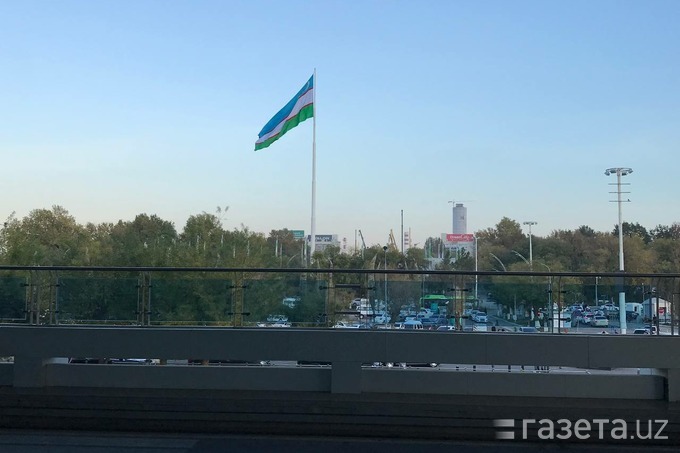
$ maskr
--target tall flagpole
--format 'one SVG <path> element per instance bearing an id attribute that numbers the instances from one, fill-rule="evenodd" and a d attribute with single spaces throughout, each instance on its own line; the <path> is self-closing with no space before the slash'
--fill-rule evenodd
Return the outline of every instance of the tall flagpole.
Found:
<path id="1" fill-rule="evenodd" d="M 317 82 L 316 67 L 313 76 L 313 135 L 312 158 L 312 184 L 311 229 L 310 238 L 311 240 L 309 262 L 311 263 L 313 255 L 315 251 L 316 233 L 316 213 L 315 215 L 316 207 L 316 144 L 315 140 L 316 132 L 317 104 L 316 102 Z"/>

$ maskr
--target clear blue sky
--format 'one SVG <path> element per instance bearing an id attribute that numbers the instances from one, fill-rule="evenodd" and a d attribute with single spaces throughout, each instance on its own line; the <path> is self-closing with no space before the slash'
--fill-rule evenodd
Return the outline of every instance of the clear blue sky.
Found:
<path id="1" fill-rule="evenodd" d="M 81 223 L 132 220 L 137 213 L 156 214 L 182 228 L 190 215 L 229 205 L 224 224 L 228 230 L 244 225 L 257 232 L 310 228 L 312 120 L 306 121 L 266 150 L 253 152 L 258 131 L 317 70 L 317 234 L 339 234 L 353 247 L 356 228 L 362 230 L 368 244 L 386 243 L 390 229 L 399 234 L 401 209 L 417 243 L 451 230 L 451 199 L 466 202 L 469 232 L 493 226 L 504 216 L 520 221 L 536 220 L 535 235 L 587 225 L 599 231 L 611 230 L 618 219 L 606 167 L 632 167 L 623 219 L 649 227 L 678 221 L 680 150 L 680 0 L 604 1 L 332 1 L 0 1 L 0 149 L 4 169 L 0 181 L 0 218 L 61 204 Z"/>

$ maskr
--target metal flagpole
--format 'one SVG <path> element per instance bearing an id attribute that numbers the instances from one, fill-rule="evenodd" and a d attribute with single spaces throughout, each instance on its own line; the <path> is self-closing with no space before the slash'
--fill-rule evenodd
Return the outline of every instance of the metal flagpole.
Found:
<path id="1" fill-rule="evenodd" d="M 315 67 L 313 77 L 313 135 L 312 158 L 312 197 L 311 216 L 310 251 L 309 262 L 311 263 L 313 255 L 315 251 L 316 233 L 316 153 L 316 145 L 315 141 L 316 131 L 317 105 L 316 101 L 317 81 L 316 69 Z"/>

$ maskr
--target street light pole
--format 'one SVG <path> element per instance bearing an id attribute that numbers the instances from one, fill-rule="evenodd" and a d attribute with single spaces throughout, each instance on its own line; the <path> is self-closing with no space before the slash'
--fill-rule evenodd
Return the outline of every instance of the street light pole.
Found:
<path id="1" fill-rule="evenodd" d="M 553 314 L 552 291 L 552 275 L 550 275 L 548 282 L 548 299 L 550 319 L 551 333 L 554 333 L 554 318 Z M 539 261 L 538 263 L 547 269 L 550 274 L 552 269 L 547 265 Z"/>
<path id="2" fill-rule="evenodd" d="M 489 253 L 489 255 L 498 261 L 503 269 L 504 272 L 507 272 L 507 269 L 504 264 L 495 254 L 491 253 Z"/>
<path id="3" fill-rule="evenodd" d="M 473 236 L 474 241 L 475 255 L 475 271 L 477 274 L 478 270 L 478 254 L 477 250 L 478 246 L 477 239 L 476 235 Z M 479 275 L 475 274 L 475 304 L 479 305 L 478 294 L 478 276 Z"/>
<path id="4" fill-rule="evenodd" d="M 530 267 L 532 271 L 533 269 L 533 264 L 532 266 L 533 261 L 532 242 L 532 233 L 531 229 L 532 225 L 536 225 L 538 223 L 534 221 L 527 221 L 522 223 L 525 225 L 528 225 L 529 229 L 529 257 Z"/>
<path id="5" fill-rule="evenodd" d="M 671 319 L 671 335 L 674 336 L 675 334 L 675 324 L 678 319 L 678 315 L 673 313 L 677 313 L 676 312 L 675 296 L 679 294 L 680 293 L 672 293 L 671 296 L 671 313 L 670 311 Z"/>
<path id="6" fill-rule="evenodd" d="M 514 254 L 520 258 L 527 264 L 531 267 L 531 262 L 526 259 L 523 255 L 518 252 L 514 250 L 511 250 Z"/>
<path id="7" fill-rule="evenodd" d="M 617 188 L 616 192 L 609 192 L 617 194 L 618 212 L 619 255 L 619 270 L 622 274 L 620 278 L 619 303 L 619 314 L 621 334 L 626 334 L 627 326 L 625 306 L 625 294 L 623 282 L 624 260 L 623 242 L 622 221 L 622 200 L 621 181 L 621 177 L 628 175 L 634 171 L 630 168 L 616 167 L 614 168 L 610 168 L 605 171 L 605 175 L 609 176 L 615 174 L 617 178 L 616 184 Z"/>
<path id="8" fill-rule="evenodd" d="M 384 278 L 384 296 L 385 300 L 384 301 L 386 311 L 387 309 L 387 274 L 385 271 Z M 383 246 L 384 256 L 384 269 L 386 272 L 387 266 L 387 251 L 388 247 L 387 246 Z"/>

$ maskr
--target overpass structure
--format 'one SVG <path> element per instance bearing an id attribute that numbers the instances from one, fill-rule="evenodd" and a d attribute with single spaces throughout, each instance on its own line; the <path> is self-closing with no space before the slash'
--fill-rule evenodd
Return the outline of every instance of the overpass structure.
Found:
<path id="1" fill-rule="evenodd" d="M 0 266 L 0 355 L 0 402 L 0 428 L 111 430 L 345 436 L 423 439 L 496 440 L 498 421 L 515 423 L 515 434 L 531 440 L 544 440 L 536 424 L 521 430 L 525 420 L 580 421 L 619 420 L 636 429 L 631 437 L 613 439 L 624 444 L 680 444 L 680 335 L 606 335 L 490 332 L 327 329 L 336 317 L 347 316 L 347 301 L 359 296 L 398 305 L 423 295 L 464 290 L 477 282 L 497 293 L 524 294 L 565 305 L 566 297 L 587 296 L 589 279 L 598 284 L 593 274 L 553 273 L 423 271 L 417 270 L 93 268 Z M 679 275 L 626 274 L 670 294 L 676 292 Z M 253 327 L 279 310 L 295 318 L 292 328 Z M 647 438 L 639 432 L 640 423 L 664 422 L 664 438 Z M 625 283 L 620 273 L 598 274 L 600 294 L 606 279 L 610 291 Z M 103 363 L 109 359 L 148 358 L 155 364 Z M 94 358 L 102 364 L 69 363 L 69 358 Z M 439 364 L 433 367 L 391 366 L 386 364 Z M 296 295 L 295 307 L 286 306 L 280 301 Z M 589 437 L 596 442 L 611 442 L 612 436 Z M 630 280 L 626 289 L 637 290 Z"/>
<path id="2" fill-rule="evenodd" d="M 427 332 L 308 329 L 105 327 L 0 326 L 0 356 L 12 356 L 14 361 L 0 365 L 0 427 L 228 432 L 404 437 L 493 440 L 495 419 L 577 419 L 668 420 L 666 442 L 680 442 L 680 337 Z M 104 364 L 76 364 L 67 362 L 68 357 L 131 357 L 160 359 L 158 365 Z M 376 362 L 460 364 L 458 370 L 453 366 L 411 368 L 370 366 Z M 222 366 L 171 364 L 189 358 L 223 362 Z M 291 366 L 255 365 L 263 361 L 289 361 Z M 591 372 L 559 372 L 559 367 L 573 367 Z M 535 372 L 535 366 L 550 367 L 551 371 Z M 480 370 L 485 365 L 494 365 L 494 372 Z M 634 372 L 615 372 L 626 367 Z"/>

